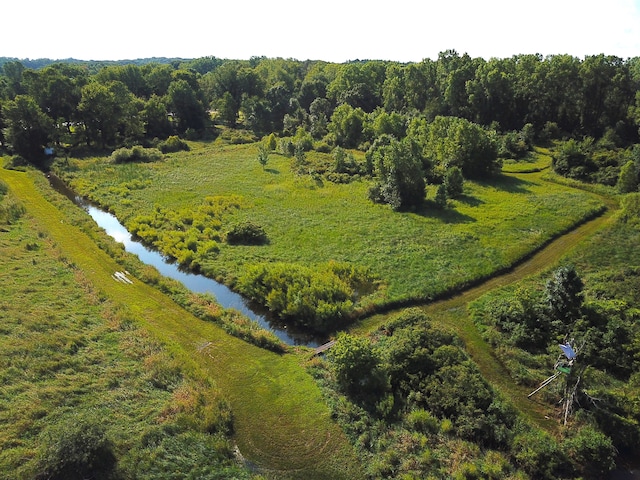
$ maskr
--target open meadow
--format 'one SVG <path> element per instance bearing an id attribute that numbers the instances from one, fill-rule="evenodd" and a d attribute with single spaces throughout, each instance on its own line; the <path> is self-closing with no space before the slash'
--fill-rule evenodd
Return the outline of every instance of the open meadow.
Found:
<path id="1" fill-rule="evenodd" d="M 542 173 L 505 174 L 483 182 L 465 182 L 464 195 L 450 202 L 446 210 L 438 209 L 433 201 L 436 187 L 428 187 L 426 204 L 417 211 L 398 213 L 386 206 L 373 203 L 366 197 L 370 182 L 364 178 L 347 184 L 333 183 L 318 175 L 297 175 L 292 172 L 292 159 L 273 153 L 264 169 L 258 162 L 256 145 L 228 145 L 214 143 L 191 143 L 191 151 L 171 154 L 159 162 L 115 164 L 104 158 L 72 159 L 56 168 L 75 190 L 112 211 L 131 231 L 158 211 L 171 212 L 178 218 L 192 216 L 211 196 L 234 205 L 222 212 L 217 220 L 219 233 L 215 247 L 198 259 L 198 267 L 205 273 L 232 285 L 252 265 L 268 262 L 312 266 L 331 261 L 345 262 L 370 269 L 382 286 L 363 302 L 363 308 L 426 300 L 475 282 L 511 266 L 561 233 L 602 210 L 604 203 L 595 195 L 542 180 Z M 225 232 L 244 221 L 262 226 L 268 237 L 268 243 L 261 245 L 228 245 L 223 241 Z M 535 163 L 539 169 L 549 162 L 549 157 L 541 153 Z M 172 252 L 175 243 L 158 244 L 164 252 Z M 195 223 L 193 218 L 184 219 L 183 229 Z M 312 152 L 313 156 L 331 158 L 328 154 Z"/>

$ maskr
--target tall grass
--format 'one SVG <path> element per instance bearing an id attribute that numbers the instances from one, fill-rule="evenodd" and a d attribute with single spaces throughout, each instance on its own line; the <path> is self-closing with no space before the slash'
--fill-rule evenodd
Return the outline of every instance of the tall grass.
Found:
<path id="1" fill-rule="evenodd" d="M 59 476 L 72 469 L 106 478 L 110 471 L 117 468 L 122 476 L 132 478 L 143 473 L 136 459 L 154 454 L 159 449 L 145 444 L 144 438 L 154 432 L 158 446 L 168 443 L 174 444 L 173 459 L 165 463 L 166 472 L 185 473 L 183 461 L 191 455 L 187 448 L 206 448 L 215 437 L 220 449 L 219 456 L 198 459 L 211 470 L 228 470 L 240 478 L 250 476 L 235 465 L 229 440 L 230 410 L 219 389 L 198 378 L 189 375 L 163 346 L 138 327 L 130 312 L 103 296 L 81 270 L 74 267 L 45 231 L 28 218 L 4 229 L 0 236 L 1 273 L 0 278 L 0 331 L 0 478 L 7 479 Z M 82 465 L 83 459 L 89 460 L 107 471 L 96 471 Z M 73 432 L 82 425 L 83 432 Z M 193 426 L 185 425 L 190 418 Z"/>

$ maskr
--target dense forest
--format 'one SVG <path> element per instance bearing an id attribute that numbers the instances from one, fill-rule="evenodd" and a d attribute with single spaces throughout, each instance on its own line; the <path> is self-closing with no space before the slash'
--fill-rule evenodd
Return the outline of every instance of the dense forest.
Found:
<path id="1" fill-rule="evenodd" d="M 379 189 L 372 196 L 402 209 L 414 203 L 423 182 L 406 173 L 420 168 L 426 181 L 440 182 L 451 166 L 461 169 L 465 177 L 483 176 L 494 170 L 500 157 L 523 157 L 532 144 L 557 139 L 567 140 L 553 165 L 560 174 L 585 181 L 616 184 L 622 167 L 632 160 L 638 168 L 638 151 L 630 148 L 639 141 L 640 105 L 640 60 L 601 55 L 580 59 L 566 55 L 520 55 L 509 58 L 484 60 L 446 50 L 437 59 L 407 64 L 384 61 L 358 61 L 342 64 L 257 57 L 244 61 L 208 57 L 191 60 L 154 59 L 123 64 L 88 62 L 35 63 L 32 69 L 15 60 L 3 59 L 0 93 L 2 144 L 27 160 L 41 160 L 44 146 L 56 147 L 58 153 L 75 147 L 110 148 L 140 144 L 153 146 L 175 134 L 188 139 L 215 137 L 215 124 L 231 127 L 235 142 L 246 142 L 270 133 L 295 140 L 282 148 L 293 155 L 297 146 L 304 149 L 356 148 L 370 153 L 366 173 L 375 173 L 380 179 Z M 349 172 L 349 165 L 342 164 L 337 173 Z"/>

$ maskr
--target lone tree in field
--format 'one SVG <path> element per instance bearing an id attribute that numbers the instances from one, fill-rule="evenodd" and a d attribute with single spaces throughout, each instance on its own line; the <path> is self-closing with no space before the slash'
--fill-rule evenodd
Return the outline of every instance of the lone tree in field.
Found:
<path id="1" fill-rule="evenodd" d="M 263 144 L 259 144 L 261 145 L 258 145 L 258 153 L 257 158 L 264 171 L 269 159 L 269 148 Z"/>
<path id="2" fill-rule="evenodd" d="M 391 136 L 381 135 L 367 152 L 368 160 L 373 166 L 377 181 L 368 194 L 372 200 L 381 203 L 387 203 L 395 210 L 406 210 L 421 204 L 425 197 L 425 183 L 422 159 L 410 140 L 398 140 Z"/>

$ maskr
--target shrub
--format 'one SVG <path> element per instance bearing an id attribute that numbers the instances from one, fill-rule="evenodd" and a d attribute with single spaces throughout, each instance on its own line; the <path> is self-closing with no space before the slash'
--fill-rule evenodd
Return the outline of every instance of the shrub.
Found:
<path id="1" fill-rule="evenodd" d="M 26 211 L 26 210 L 23 204 L 14 199 L 9 197 L 9 198 L 3 200 L 2 204 L 0 204 L 0 224 L 12 224 L 22 216 Z"/>
<path id="2" fill-rule="evenodd" d="M 412 411 L 407 415 L 406 420 L 408 424 L 412 429 L 425 433 L 437 433 L 440 427 L 440 421 L 429 412 L 423 409 L 417 409 Z"/>
<path id="3" fill-rule="evenodd" d="M 513 454 L 517 465 L 534 478 L 547 479 L 553 479 L 564 464 L 566 463 L 562 453 L 556 441 L 547 434 L 540 431 L 529 431 L 516 436 L 513 443 Z"/>
<path id="4" fill-rule="evenodd" d="M 272 152 L 276 150 L 277 146 L 277 141 L 276 137 L 274 133 L 271 133 L 269 136 L 264 139 L 264 142 L 267 149 Z"/>
<path id="5" fill-rule="evenodd" d="M 347 318 L 353 312 L 354 302 L 360 293 L 370 291 L 375 286 L 375 279 L 367 269 L 334 262 L 330 262 L 313 268 L 296 264 L 280 263 L 259 264 L 248 266 L 238 280 L 237 287 L 242 294 L 264 305 L 283 319 L 321 331 L 331 329 Z"/>
<path id="6" fill-rule="evenodd" d="M 158 147 L 162 153 L 169 153 L 181 151 L 187 151 L 191 149 L 188 144 L 177 136 L 170 136 L 167 140 L 163 141 L 158 144 Z"/>
<path id="7" fill-rule="evenodd" d="M 583 428 L 574 436 L 569 438 L 564 442 L 563 446 L 578 466 L 587 473 L 591 473 L 595 477 L 604 478 L 608 472 L 614 468 L 615 464 L 616 451 L 609 437 L 591 427 L 588 426 Z"/>
<path id="8" fill-rule="evenodd" d="M 295 151 L 295 145 L 291 138 L 281 138 L 279 142 L 279 152 L 283 155 L 290 158 L 294 155 Z"/>
<path id="9" fill-rule="evenodd" d="M 446 188 L 446 192 L 448 197 L 453 198 L 460 196 L 463 192 L 464 186 L 464 179 L 460 168 L 453 166 L 448 169 L 445 174 L 444 184 Z"/>
<path id="10" fill-rule="evenodd" d="M 130 149 L 125 147 L 116 150 L 112 153 L 110 158 L 113 163 L 140 162 L 152 162 L 160 160 L 163 158 L 162 152 L 155 148 L 146 149 L 140 146 L 135 146 Z"/>
<path id="11" fill-rule="evenodd" d="M 93 417 L 86 415 L 75 415 L 71 418 L 47 428 L 41 435 L 41 447 L 37 462 L 38 472 L 36 479 L 72 479 L 95 478 L 108 478 L 110 472 L 115 464 L 115 458 L 113 454 L 111 444 L 106 435 L 103 419 L 98 416 Z"/>
<path id="12" fill-rule="evenodd" d="M 234 226 L 226 235 L 226 242 L 232 245 L 262 245 L 268 243 L 268 237 L 262 226 L 250 222 L 246 222 Z"/>

